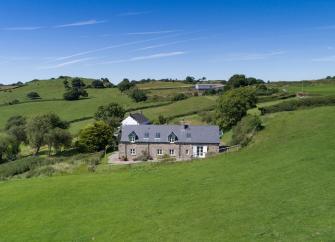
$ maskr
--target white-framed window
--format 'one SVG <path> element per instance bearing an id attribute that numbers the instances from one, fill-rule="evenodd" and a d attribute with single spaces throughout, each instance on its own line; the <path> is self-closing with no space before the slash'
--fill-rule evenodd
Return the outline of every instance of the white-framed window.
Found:
<path id="1" fill-rule="evenodd" d="M 130 150 L 130 154 L 134 156 L 136 155 L 136 149 L 132 148 Z"/>
<path id="2" fill-rule="evenodd" d="M 155 139 L 160 139 L 160 133 L 158 132 L 156 132 L 155 137 Z"/>
<path id="3" fill-rule="evenodd" d="M 186 155 L 189 155 L 189 150 L 187 148 L 185 151 Z"/>
<path id="4" fill-rule="evenodd" d="M 163 155 L 163 153 L 162 149 L 157 149 L 157 155 Z"/>
<path id="5" fill-rule="evenodd" d="M 133 143 L 135 142 L 135 136 L 131 135 L 133 136 L 130 136 L 130 142 Z"/>
<path id="6" fill-rule="evenodd" d="M 174 143 L 175 141 L 175 136 L 171 135 L 169 137 L 169 141 L 170 143 Z"/>
<path id="7" fill-rule="evenodd" d="M 145 132 L 144 137 L 145 139 L 149 139 L 149 132 Z"/>
<path id="8" fill-rule="evenodd" d="M 169 152 L 170 156 L 174 156 L 175 154 L 175 150 L 173 149 L 169 149 Z"/>

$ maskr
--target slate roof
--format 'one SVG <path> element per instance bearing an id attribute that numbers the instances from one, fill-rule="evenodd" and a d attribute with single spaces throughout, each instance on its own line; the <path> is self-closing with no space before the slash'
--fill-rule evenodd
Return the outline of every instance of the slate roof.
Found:
<path id="1" fill-rule="evenodd" d="M 136 133 L 136 142 L 147 143 L 169 143 L 168 136 L 173 132 L 177 137 L 175 143 L 204 144 L 220 144 L 220 132 L 218 126 L 195 126 L 173 125 L 128 125 L 126 126 L 122 126 L 121 135 L 121 142 L 129 142 L 129 135 L 134 132 Z M 160 138 L 156 138 L 156 133 L 159 133 Z M 148 138 L 144 137 L 149 134 Z"/>
<path id="2" fill-rule="evenodd" d="M 150 122 L 143 114 L 139 113 L 131 113 L 130 116 L 134 119 L 140 124 L 149 124 Z"/>

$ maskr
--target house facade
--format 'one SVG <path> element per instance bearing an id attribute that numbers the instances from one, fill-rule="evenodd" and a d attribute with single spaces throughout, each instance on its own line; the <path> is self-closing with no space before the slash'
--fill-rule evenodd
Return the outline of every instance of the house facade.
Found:
<path id="1" fill-rule="evenodd" d="M 127 125 L 146 125 L 150 124 L 150 121 L 141 113 L 131 113 L 121 122 L 122 126 Z"/>
<path id="2" fill-rule="evenodd" d="M 122 126 L 121 137 L 119 144 L 119 158 L 122 160 L 135 160 L 146 154 L 154 159 L 158 159 L 166 155 L 173 157 L 180 160 L 185 160 L 195 158 L 205 158 L 210 153 L 219 153 L 220 135 L 219 126 L 200 126 L 178 125 L 128 125 L 126 126 Z"/>
<path id="3" fill-rule="evenodd" d="M 216 90 L 223 89 L 224 87 L 224 85 L 222 84 L 196 84 L 195 87 L 196 90 L 201 91 L 212 90 Z"/>

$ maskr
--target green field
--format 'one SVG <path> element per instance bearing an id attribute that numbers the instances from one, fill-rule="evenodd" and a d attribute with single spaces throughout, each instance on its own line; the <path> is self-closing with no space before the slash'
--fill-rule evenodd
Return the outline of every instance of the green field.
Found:
<path id="1" fill-rule="evenodd" d="M 9 181 L 0 183 L 0 232 L 2 241 L 190 241 L 332 241 L 335 236 L 334 204 L 335 196 L 333 185 L 335 181 L 335 138 L 335 107 L 324 107 L 292 112 L 277 113 L 264 117 L 265 129 L 256 136 L 254 142 L 246 148 L 238 152 L 224 154 L 205 160 L 173 164 L 146 164 L 103 171 L 93 174 L 74 175 Z"/>
<path id="2" fill-rule="evenodd" d="M 302 84 L 303 83 L 297 83 L 282 85 L 280 85 L 280 88 L 285 89 L 290 92 L 295 93 L 303 91 L 306 92 L 311 95 L 334 95 L 335 93 L 335 83 L 325 83 L 311 82 L 307 82 L 307 81 Z"/>
<path id="3" fill-rule="evenodd" d="M 137 87 L 144 90 L 157 89 L 166 89 L 173 88 L 171 89 L 178 88 L 183 88 L 192 87 L 192 85 L 190 84 L 186 84 L 181 82 L 175 81 L 176 82 L 171 82 L 153 81 L 155 82 L 150 82 L 137 84 Z"/>

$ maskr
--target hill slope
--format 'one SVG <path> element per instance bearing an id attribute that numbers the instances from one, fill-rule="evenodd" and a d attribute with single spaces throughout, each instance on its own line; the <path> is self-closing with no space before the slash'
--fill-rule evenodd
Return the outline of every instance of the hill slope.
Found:
<path id="1" fill-rule="evenodd" d="M 88 241 L 92 240 L 105 241 L 214 241 L 326 241 L 334 238 L 335 214 L 334 204 L 335 196 L 333 185 L 335 181 L 335 139 L 335 107 L 327 107 L 287 113 L 279 113 L 266 117 L 266 128 L 258 134 L 255 141 L 248 148 L 236 153 L 225 154 L 206 160 L 175 164 L 141 165 L 90 175 L 78 175 L 5 182 L 0 183 L 0 209 L 1 213 L 0 228 L 1 239 L 5 241 Z"/>

